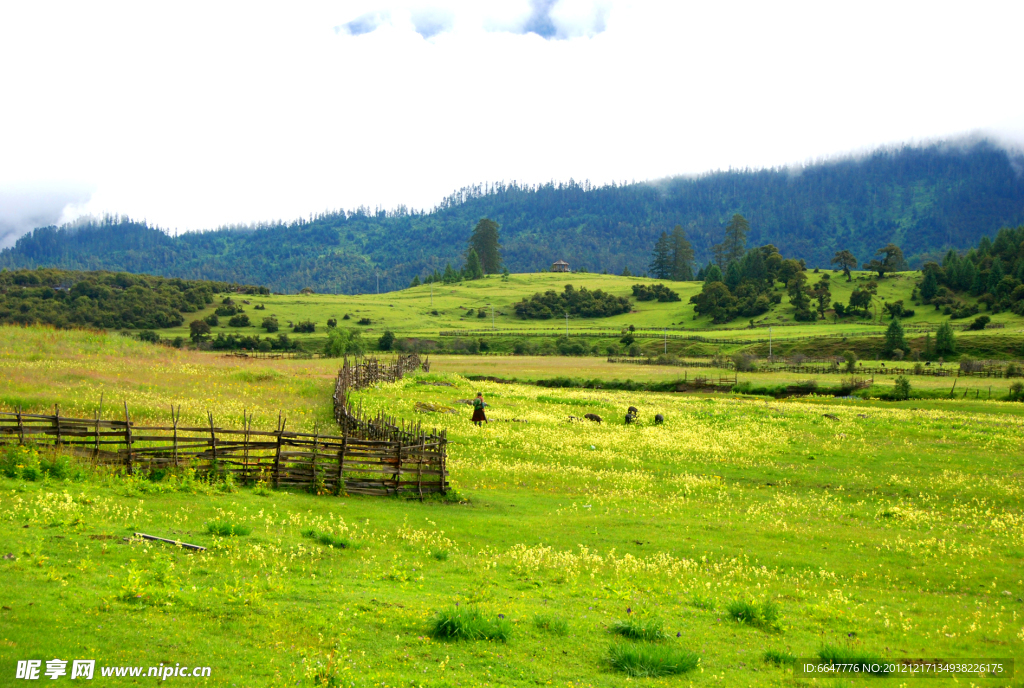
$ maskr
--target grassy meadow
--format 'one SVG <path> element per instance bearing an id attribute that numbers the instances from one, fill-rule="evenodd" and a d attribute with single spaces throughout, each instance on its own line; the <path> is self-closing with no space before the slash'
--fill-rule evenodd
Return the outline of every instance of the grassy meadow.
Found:
<path id="1" fill-rule="evenodd" d="M 780 305 L 753 320 L 757 328 L 748 329 L 748 319 L 741 318 L 723 325 L 714 325 L 707 316 L 696 318 L 689 297 L 701 291 L 700 282 L 675 282 L 646 278 L 591 274 L 535 273 L 510 275 L 506 281 L 497 275 L 463 283 L 424 285 L 390 293 L 353 295 L 309 294 L 247 296 L 246 311 L 253 325 L 248 328 L 230 327 L 224 317 L 212 333 L 264 333 L 259 327 L 264 317 L 276 316 L 282 331 L 315 347 L 324 341 L 328 319 L 337 319 L 339 327 L 358 328 L 373 341 L 387 329 L 399 336 L 437 340 L 441 331 L 482 332 L 499 347 L 517 337 L 503 336 L 502 331 L 553 337 L 566 333 L 565 319 L 527 320 L 516 318 L 513 305 L 522 299 L 547 290 L 561 291 L 567 284 L 629 297 L 632 285 L 662 283 L 680 294 L 680 302 L 635 301 L 634 312 L 605 318 L 569 318 L 569 335 L 590 337 L 602 352 L 619 337 L 595 338 L 594 329 L 617 331 L 631 325 L 637 328 L 678 330 L 714 328 L 710 336 L 733 339 L 738 347 L 751 346 L 751 340 L 768 337 L 765 326 L 774 325 L 773 337 L 781 346 L 806 347 L 814 345 L 807 339 L 830 334 L 853 338 L 882 336 L 889 319 L 883 317 L 882 302 L 901 300 L 916 313 L 904 324 L 937 327 L 947 316 L 929 306 L 913 306 L 911 295 L 921 275 L 917 272 L 903 272 L 879 280 L 875 306 L 880 320 L 849 319 L 842 321 L 823 320 L 813 323 L 795 323 L 794 310 L 785 294 Z M 991 315 L 993 323 L 1006 326 L 996 331 L 962 333 L 967 340 L 1012 337 L 1011 349 L 1024 344 L 1024 319 L 1009 312 Z M 877 277 L 874 273 L 853 272 L 854 280 L 848 283 L 840 272 L 830 272 L 832 300 L 847 303 L 852 290 Z M 161 338 L 188 337 L 190 320 L 214 314 L 222 294 L 212 306 L 189 316 L 181 327 L 159 330 Z M 292 335 L 289 324 L 307 320 L 317 323 L 316 333 Z M 654 349 L 659 345 L 654 340 L 640 339 L 642 347 Z M 680 350 L 691 345 L 670 341 L 670 348 Z M 816 283 L 821 275 L 808 273 L 808 284 Z M 1000 352 L 1004 343 L 989 347 Z M 265 306 L 265 310 L 254 310 L 255 305 Z M 370 323 L 358 325 L 364 318 Z"/>
<path id="2" fill-rule="evenodd" d="M 792 656 L 1024 658 L 1024 417 L 1013 413 L 1021 404 L 956 399 L 892 403 L 814 397 L 794 400 L 567 389 L 466 380 L 486 368 L 503 377 L 664 375 L 670 368 L 615 365 L 570 357 L 437 357 L 432 371 L 357 393 L 364 407 L 449 430 L 453 499 L 431 501 L 310 494 L 206 482 L 188 471 L 162 476 L 127 476 L 37 448 L 0 450 L 0 683 L 9 683 L 18 659 L 96 659 L 99 665 L 210 665 L 213 673 L 202 685 L 247 686 L 670 686 L 904 685 L 900 678 L 806 679 L 793 676 Z M 114 335 L 29 328 L 0 328 L 0 408 L 93 416 L 103 395 L 105 418 L 123 412 L 122 399 L 135 420 L 166 421 L 172 404 L 181 405 L 183 420 L 203 421 L 210 409 L 219 425 L 239 427 L 243 410 L 255 414 L 257 428 L 272 428 L 280 411 L 294 428 L 329 427 L 334 360 L 247 360 L 149 345 Z M 125 538 L 137 531 L 203 545 L 204 553 Z M 482 390 L 491 423 L 474 428 L 464 403 Z M 1024 685 L 1020 677 L 1008 682 L 963 678 L 938 685 Z M 639 407 L 639 423 L 626 426 L 621 419 L 629 405 Z M 111 683 L 151 686 L 153 680 L 122 678 Z M 604 417 L 602 424 L 576 420 L 588 412 Z M 419 413 L 416 402 L 433 403 L 439 412 Z"/>

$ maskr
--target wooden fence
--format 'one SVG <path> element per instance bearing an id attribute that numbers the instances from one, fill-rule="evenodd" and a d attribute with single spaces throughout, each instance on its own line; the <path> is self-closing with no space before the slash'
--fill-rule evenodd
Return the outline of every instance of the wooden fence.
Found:
<path id="1" fill-rule="evenodd" d="M 1018 364 L 1012 364 L 1015 369 L 1008 372 L 1008 368 L 998 364 L 982 365 L 974 369 L 921 365 L 907 365 L 903 363 L 899 365 L 883 366 L 866 366 L 858 365 L 853 372 L 859 375 L 883 376 L 888 375 L 908 375 L 946 377 L 975 377 L 990 378 L 1019 377 L 1024 376 Z M 735 363 L 730 360 L 692 360 L 649 357 L 611 357 L 606 358 L 609 363 L 624 363 L 638 365 L 658 365 L 685 368 L 704 368 L 735 369 Z M 849 374 L 844 363 L 820 364 L 793 364 L 777 363 L 752 363 L 753 367 L 748 372 L 764 373 L 785 372 L 810 375 Z"/>
<path id="2" fill-rule="evenodd" d="M 347 391 L 378 381 L 394 381 L 421 364 L 417 357 L 405 356 L 385 365 L 374 359 L 343 365 L 334 394 L 335 414 L 341 426 L 341 435 L 286 431 L 286 420 L 279 417 L 275 431 L 254 430 L 251 418 L 245 417 L 242 429 L 217 428 L 210 413 L 207 426 L 193 427 L 179 425 L 180 409 L 171 411 L 171 426 L 141 426 L 132 421 L 125 404 L 123 420 L 63 417 L 58 406 L 53 415 L 0 412 L 0 444 L 51 444 L 68 453 L 86 457 L 99 464 L 123 466 L 129 473 L 173 467 L 190 467 L 210 475 L 231 475 L 240 483 L 264 482 L 275 487 L 296 487 L 324 494 L 422 495 L 448 491 L 446 464 L 447 437 L 445 431 L 423 431 L 418 424 L 400 424 L 384 415 L 368 417 L 348 402 Z"/>

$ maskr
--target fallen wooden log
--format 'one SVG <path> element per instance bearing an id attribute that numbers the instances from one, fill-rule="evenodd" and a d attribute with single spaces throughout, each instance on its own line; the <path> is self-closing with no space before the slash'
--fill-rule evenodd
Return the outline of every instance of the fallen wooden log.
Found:
<path id="1" fill-rule="evenodd" d="M 164 543 L 176 545 L 188 549 L 196 551 L 206 551 L 205 547 L 201 546 L 168 539 L 137 532 L 133 536 L 149 540 L 162 542 Z"/>

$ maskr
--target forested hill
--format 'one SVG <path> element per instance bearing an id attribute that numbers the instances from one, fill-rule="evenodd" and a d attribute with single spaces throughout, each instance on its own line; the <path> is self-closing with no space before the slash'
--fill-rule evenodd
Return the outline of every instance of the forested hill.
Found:
<path id="1" fill-rule="evenodd" d="M 646 270 L 654 243 L 662 231 L 681 223 L 687 230 L 699 263 L 705 262 L 731 214 L 742 213 L 751 223 L 748 245 L 774 244 L 784 255 L 804 258 L 810 267 L 825 266 L 836 250 L 849 249 L 863 262 L 890 241 L 901 246 L 911 266 L 939 258 L 949 248 L 965 250 L 1003 226 L 1024 224 L 1024 160 L 986 141 L 965 145 L 936 145 L 879 151 L 862 158 L 830 161 L 793 172 L 784 169 L 718 172 L 696 177 L 597 188 L 572 182 L 527 188 L 514 185 L 463 189 L 428 213 L 356 211 L 327 214 L 299 222 L 248 229 L 226 229 L 171 236 L 140 223 L 117 218 L 85 226 L 37 229 L 0 254 L 0 268 L 51 266 L 73 269 L 143 272 L 176 277 L 265 284 L 278 291 L 363 292 L 376 290 L 375 273 L 379 271 L 381 291 L 405 287 L 414 275 L 423 275 L 450 262 L 457 268 L 474 224 L 484 216 L 500 223 L 505 264 L 513 273 L 545 269 L 561 257 L 577 268 L 618 273 L 627 265 L 634 274 Z"/>

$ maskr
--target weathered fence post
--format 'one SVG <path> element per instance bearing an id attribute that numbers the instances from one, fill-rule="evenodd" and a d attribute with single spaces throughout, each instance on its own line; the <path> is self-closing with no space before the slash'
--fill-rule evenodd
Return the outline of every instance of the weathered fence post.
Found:
<path id="1" fill-rule="evenodd" d="M 208 411 L 208 417 L 211 439 L 211 460 L 210 471 L 211 473 L 217 471 L 217 441 L 214 428 L 212 413 Z"/>
<path id="2" fill-rule="evenodd" d="M 342 445 L 339 454 L 339 461 L 337 477 L 336 494 L 341 495 L 345 493 L 344 474 L 343 476 L 345 456 L 347 448 L 347 431 L 343 425 L 342 430 Z"/>
<path id="3" fill-rule="evenodd" d="M 282 445 L 282 435 L 284 428 L 284 423 L 279 411 L 278 425 L 276 435 L 276 448 L 274 462 L 274 484 L 276 490 L 280 485 L 280 465 Z"/>
<path id="4" fill-rule="evenodd" d="M 95 435 L 94 440 L 95 440 L 93 456 L 94 463 L 99 461 L 100 443 L 100 428 L 103 405 L 103 395 L 101 392 L 101 397 L 98 412 L 97 410 L 95 425 Z"/>
<path id="5" fill-rule="evenodd" d="M 173 440 L 172 455 L 175 467 L 179 467 L 178 454 L 178 435 L 177 431 L 178 427 L 178 420 L 180 416 L 180 403 L 176 414 L 173 404 L 171 407 L 173 428 Z"/>
<path id="6" fill-rule="evenodd" d="M 314 426 L 314 436 L 312 458 L 312 473 L 311 478 L 312 482 L 311 487 L 314 495 L 319 494 L 319 489 L 317 483 L 317 454 L 319 430 L 318 424 Z"/>
<path id="7" fill-rule="evenodd" d="M 17 417 L 19 437 L 19 444 L 24 444 L 24 427 L 22 415 L 22 408 L 20 405 L 17 410 Z"/>
<path id="8" fill-rule="evenodd" d="M 422 481 L 422 464 L 425 454 L 425 439 L 421 433 L 420 455 L 417 458 L 417 489 L 420 501 L 423 502 Z"/>
<path id="9" fill-rule="evenodd" d="M 134 474 L 133 453 L 133 440 L 131 430 L 131 423 L 126 401 L 124 399 L 125 425 L 125 440 L 127 448 L 126 462 L 129 476 Z"/>
<path id="10" fill-rule="evenodd" d="M 59 405 L 55 404 L 55 414 L 54 418 L 55 436 L 55 450 L 59 450 L 61 443 L 61 435 L 60 416 Z"/>
<path id="11" fill-rule="evenodd" d="M 248 417 L 244 409 L 243 411 L 243 481 L 247 481 L 249 474 L 249 450 L 251 417 Z"/>

